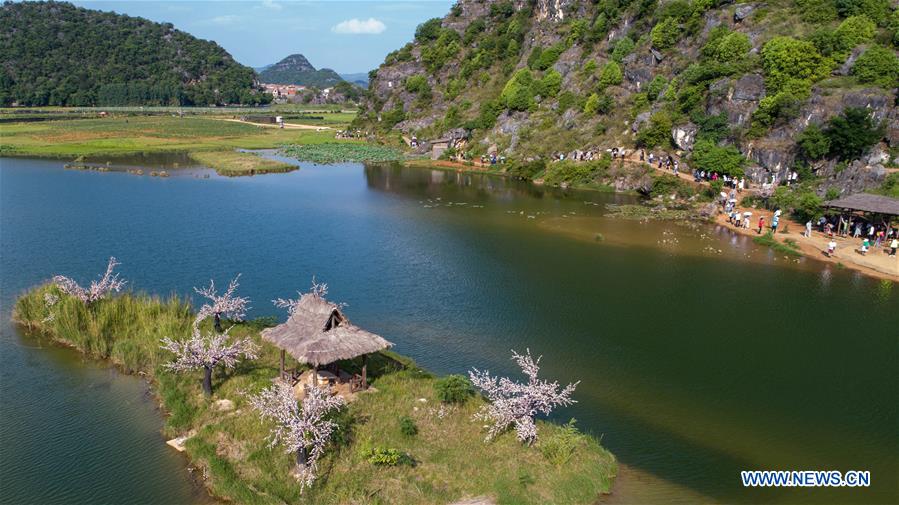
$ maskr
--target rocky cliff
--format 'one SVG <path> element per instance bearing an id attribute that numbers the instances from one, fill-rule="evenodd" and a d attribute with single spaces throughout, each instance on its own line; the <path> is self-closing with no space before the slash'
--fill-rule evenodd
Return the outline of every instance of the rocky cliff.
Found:
<path id="1" fill-rule="evenodd" d="M 755 181 L 782 179 L 789 170 L 811 174 L 833 186 L 854 191 L 879 184 L 899 154 L 899 111 L 896 94 L 899 83 L 899 13 L 889 0 L 783 0 L 735 4 L 727 0 L 548 0 L 512 1 L 460 0 L 446 17 L 421 24 L 412 42 L 392 53 L 374 73 L 359 122 L 369 128 L 414 133 L 420 138 L 435 138 L 462 127 L 471 137 L 466 148 L 473 157 L 496 149 L 512 159 L 551 159 L 559 154 L 622 147 L 681 153 L 687 163 L 698 167 L 745 173 Z M 861 149 L 838 149 L 835 121 L 848 107 L 867 110 L 874 137 L 867 136 Z M 825 148 L 812 149 L 813 134 L 825 135 Z"/>

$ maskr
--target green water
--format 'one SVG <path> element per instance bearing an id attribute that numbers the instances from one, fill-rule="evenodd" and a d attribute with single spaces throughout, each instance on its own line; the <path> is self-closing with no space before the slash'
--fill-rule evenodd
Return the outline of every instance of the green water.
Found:
<path id="1" fill-rule="evenodd" d="M 543 373 L 562 382 L 580 380 L 575 406 L 556 413 L 559 420 L 577 417 L 579 427 L 601 437 L 622 463 L 621 476 L 608 503 L 899 503 L 899 346 L 899 294 L 896 286 L 805 259 L 785 258 L 715 226 L 614 220 L 606 216 L 605 203 L 631 203 L 631 196 L 549 190 L 496 178 L 386 166 L 304 166 L 295 173 L 236 179 L 190 175 L 161 179 L 124 174 L 64 171 L 59 162 L 3 159 L 0 167 L 0 240 L 4 366 L 2 386 L 0 500 L 5 503 L 182 503 L 199 499 L 182 460 L 161 442 L 160 421 L 140 383 L 81 360 L 71 351 L 42 348 L 7 324 L 14 295 L 59 271 L 85 280 L 97 272 L 111 253 L 123 262 L 122 272 L 136 290 L 188 293 L 191 286 L 243 272 L 241 290 L 253 299 L 253 315 L 279 314 L 267 301 L 306 288 L 313 274 L 330 284 L 333 298 L 346 302 L 352 320 L 395 341 L 397 350 L 436 372 L 463 372 L 473 366 L 511 374 L 510 348 L 544 354 Z M 865 489 L 745 489 L 738 474 L 745 469 L 871 470 L 873 487 Z"/>

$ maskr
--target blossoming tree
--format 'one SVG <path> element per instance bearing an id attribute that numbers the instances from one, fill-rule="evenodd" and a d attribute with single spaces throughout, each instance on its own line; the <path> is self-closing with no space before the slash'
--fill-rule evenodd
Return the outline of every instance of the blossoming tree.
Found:
<path id="1" fill-rule="evenodd" d="M 475 414 L 476 419 L 492 423 L 485 440 L 489 441 L 513 425 L 519 440 L 529 445 L 537 440 L 537 430 L 533 418 L 538 414 L 548 415 L 556 406 L 566 406 L 577 402 L 570 398 L 579 381 L 561 388 L 558 382 L 549 382 L 538 378 L 540 356 L 534 361 L 528 349 L 525 355 L 520 355 L 513 350 L 513 359 L 529 379 L 525 383 L 516 382 L 506 377 L 491 376 L 489 372 L 473 369 L 469 373 L 472 383 L 484 393 L 489 403 Z"/>
<path id="2" fill-rule="evenodd" d="M 289 315 L 293 315 L 299 302 L 302 297 L 302 293 L 298 292 L 298 299 L 288 299 L 278 298 L 271 301 L 277 307 L 286 309 Z M 328 285 L 325 283 L 318 283 L 313 275 L 310 293 L 319 298 L 324 298 L 328 292 Z M 345 304 L 341 303 L 340 305 L 342 308 Z"/>
<path id="3" fill-rule="evenodd" d="M 200 289 L 195 287 L 194 291 L 198 294 L 210 300 L 200 308 L 195 319 L 195 327 L 198 327 L 201 322 L 208 317 L 214 317 L 214 325 L 217 332 L 222 333 L 221 321 L 221 317 L 224 316 L 234 320 L 241 320 L 245 317 L 249 302 L 249 298 L 236 296 L 236 290 L 239 286 L 240 273 L 230 282 L 226 291 L 220 295 L 217 292 L 215 285 L 214 280 L 210 280 L 210 286 Z"/>
<path id="4" fill-rule="evenodd" d="M 328 414 L 343 407 L 345 403 L 343 398 L 336 395 L 332 396 L 327 389 L 311 386 L 307 389 L 301 405 L 295 399 L 293 388 L 281 381 L 276 381 L 272 386 L 249 398 L 249 402 L 259 413 L 262 418 L 275 421 L 270 437 L 270 447 L 282 443 L 287 453 L 296 453 L 297 475 L 302 490 L 312 485 L 316 478 L 317 463 L 337 426 L 335 422 L 328 418 Z"/>
<path id="5" fill-rule="evenodd" d="M 187 372 L 199 369 L 204 369 L 203 389 L 207 396 L 212 396 L 212 370 L 220 364 L 229 369 L 234 367 L 239 360 L 241 355 L 247 359 L 255 359 L 257 355 L 257 346 L 250 338 L 244 338 L 229 344 L 227 331 L 220 333 L 201 334 L 195 327 L 191 339 L 181 342 L 166 338 L 162 340 L 162 348 L 176 354 L 175 360 L 163 366 L 168 369 L 177 372 Z"/>
<path id="6" fill-rule="evenodd" d="M 106 271 L 98 281 L 92 281 L 88 288 L 84 288 L 71 278 L 65 276 L 59 275 L 53 277 L 53 283 L 64 293 L 76 297 L 84 303 L 89 305 L 115 292 L 119 292 L 127 282 L 118 278 L 118 274 L 114 273 L 114 268 L 120 264 L 114 257 L 110 257 Z"/>

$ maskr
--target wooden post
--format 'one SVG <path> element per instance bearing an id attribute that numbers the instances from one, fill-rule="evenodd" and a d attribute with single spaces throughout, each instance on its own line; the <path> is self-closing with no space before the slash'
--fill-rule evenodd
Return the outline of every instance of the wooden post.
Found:
<path id="1" fill-rule="evenodd" d="M 280 376 L 283 380 L 284 377 L 285 369 L 285 351 L 283 348 L 280 353 Z"/>
<path id="2" fill-rule="evenodd" d="M 367 387 L 367 355 L 363 355 L 362 358 L 362 386 L 363 390 L 368 388 Z"/>

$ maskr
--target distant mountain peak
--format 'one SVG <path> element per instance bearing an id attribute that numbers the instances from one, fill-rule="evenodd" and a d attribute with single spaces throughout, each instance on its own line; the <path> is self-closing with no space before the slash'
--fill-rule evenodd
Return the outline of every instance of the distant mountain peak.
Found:
<path id="1" fill-rule="evenodd" d="M 287 56 L 277 63 L 273 64 L 270 68 L 277 69 L 290 69 L 296 71 L 316 71 L 316 69 L 308 60 L 304 55 L 298 53 Z"/>
<path id="2" fill-rule="evenodd" d="M 335 71 L 327 68 L 317 69 L 300 53 L 289 55 L 278 62 L 266 67 L 259 75 L 261 82 L 273 84 L 291 84 L 324 88 L 331 87 L 343 80 Z"/>

